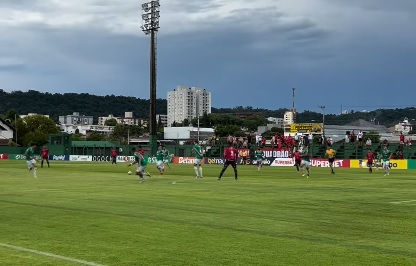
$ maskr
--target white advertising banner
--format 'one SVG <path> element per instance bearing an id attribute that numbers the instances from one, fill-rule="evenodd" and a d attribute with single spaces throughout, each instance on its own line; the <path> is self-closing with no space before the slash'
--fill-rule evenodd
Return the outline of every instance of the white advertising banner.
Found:
<path id="1" fill-rule="evenodd" d="M 94 156 L 86 155 L 70 155 L 69 157 L 69 161 L 81 161 L 88 162 L 86 161 L 90 162 L 92 161 L 92 157 Z"/>
<path id="2" fill-rule="evenodd" d="M 133 162 L 135 161 L 135 157 L 133 156 L 117 156 L 117 162 Z"/>
<path id="3" fill-rule="evenodd" d="M 294 159 L 290 158 L 275 158 L 273 162 L 272 162 L 270 166 L 286 166 L 286 167 L 290 166 L 294 166 Z"/>

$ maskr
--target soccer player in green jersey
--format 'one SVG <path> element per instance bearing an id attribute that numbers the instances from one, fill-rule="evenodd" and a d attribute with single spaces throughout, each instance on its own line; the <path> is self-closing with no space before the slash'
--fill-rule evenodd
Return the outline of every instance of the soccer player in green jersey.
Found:
<path id="1" fill-rule="evenodd" d="M 160 174 L 163 174 L 164 172 L 164 153 L 162 149 L 162 146 L 158 146 L 158 150 L 156 154 L 156 164 L 158 171 L 159 169 Z"/>
<path id="2" fill-rule="evenodd" d="M 258 169 L 259 172 L 261 170 L 264 158 L 264 153 L 260 148 L 259 146 L 258 148 L 255 152 L 254 156 L 256 160 Z"/>
<path id="3" fill-rule="evenodd" d="M 382 161 L 381 154 L 382 153 L 378 152 L 377 151 L 376 158 L 375 162 L 376 170 L 380 170 L 378 169 L 380 165 L 381 167 L 382 165 Z"/>
<path id="4" fill-rule="evenodd" d="M 169 163 L 170 159 L 170 155 L 168 150 L 167 150 L 165 146 L 162 147 L 163 156 L 163 160 L 164 164 L 166 164 L 169 168 L 170 170 L 170 165 Z"/>
<path id="5" fill-rule="evenodd" d="M 196 174 L 196 178 L 202 178 L 202 168 L 203 150 L 201 146 L 200 146 L 198 141 L 195 141 L 192 150 L 193 153 L 195 153 L 195 155 L 194 170 Z"/>
<path id="6" fill-rule="evenodd" d="M 301 165 L 303 174 L 301 175 L 304 176 L 305 176 L 305 168 L 307 172 L 307 178 L 309 178 L 310 172 L 310 157 L 309 153 L 308 148 L 304 143 L 302 146 L 302 149 L 301 154 L 302 158 Z"/>
<path id="7" fill-rule="evenodd" d="M 34 153 L 34 150 L 37 146 L 37 144 L 33 144 L 25 151 L 24 155 L 26 159 L 27 163 L 28 170 L 31 171 L 33 170 L 33 174 L 36 179 L 37 175 L 37 168 L 36 161 Z"/>
<path id="8" fill-rule="evenodd" d="M 145 175 L 147 175 L 150 177 L 151 177 L 149 173 L 145 172 L 148 162 L 148 158 L 144 156 L 143 150 L 138 150 L 136 151 L 133 147 L 133 152 L 135 159 L 135 161 L 134 162 L 129 164 L 129 166 L 134 165 L 132 164 L 137 164 L 136 175 L 139 175 L 139 179 L 141 183 L 145 181 L 144 178 Z"/>
<path id="9" fill-rule="evenodd" d="M 381 157 L 383 161 L 383 169 L 385 174 L 384 175 L 384 176 L 389 175 L 390 169 L 390 159 L 392 155 L 392 153 L 388 148 L 386 144 L 381 152 Z"/>

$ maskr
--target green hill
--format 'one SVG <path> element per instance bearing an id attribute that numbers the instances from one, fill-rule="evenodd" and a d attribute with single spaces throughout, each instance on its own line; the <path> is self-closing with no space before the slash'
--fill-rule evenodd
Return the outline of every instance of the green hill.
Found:
<path id="1" fill-rule="evenodd" d="M 117 116 L 124 116 L 124 112 L 128 111 L 132 111 L 135 117 L 147 118 L 149 114 L 149 100 L 134 97 L 107 95 L 108 96 L 99 96 L 86 93 L 66 93 L 62 94 L 56 93 L 46 93 L 30 90 L 28 92 L 16 91 L 10 93 L 0 90 L 0 114 L 6 114 L 9 110 L 14 109 L 20 114 L 34 113 L 47 114 L 56 120 L 61 115 L 68 115 L 77 112 L 87 115 L 92 115 L 96 119 L 100 116 L 106 116 L 110 114 Z M 336 115 L 338 114 L 329 114 L 325 115 L 325 123 L 335 125 L 343 125 L 359 119 L 370 121 L 390 127 L 407 117 L 411 120 L 412 118 L 416 118 L 416 109 L 412 107 L 399 109 L 380 109 L 369 112 L 356 112 L 352 111 L 348 114 Z M 288 110 L 284 108 L 273 110 L 258 108 L 238 106 L 231 108 L 212 108 L 212 113 L 259 115 L 266 117 L 283 117 L 284 112 Z M 296 122 L 301 123 L 310 123 L 311 121 L 322 122 L 322 114 L 311 111 L 305 111 L 297 114 Z M 157 99 L 157 114 L 167 114 L 167 103 L 166 99 Z"/>

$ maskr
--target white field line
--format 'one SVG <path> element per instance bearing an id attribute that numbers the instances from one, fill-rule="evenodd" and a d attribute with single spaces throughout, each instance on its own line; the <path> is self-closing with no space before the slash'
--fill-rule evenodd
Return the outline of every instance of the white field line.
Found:
<path id="1" fill-rule="evenodd" d="M 198 181 L 196 182 L 204 184 L 213 183 L 219 183 L 219 184 L 225 180 L 228 184 L 228 181 L 230 180 L 234 182 L 237 183 L 241 181 L 234 181 L 234 177 L 230 178 L 226 177 L 228 178 L 224 178 L 219 181 L 217 178 L 215 180 L 205 179 L 204 181 L 204 178 L 200 179 L 197 179 Z M 176 180 L 172 182 L 172 185 L 181 184 L 196 184 L 193 181 L 197 180 L 194 178 L 195 179 L 188 179 Z M 266 183 L 262 182 L 245 182 L 243 181 L 244 184 L 257 185 L 263 185 Z M 226 179 L 230 179 L 227 181 Z"/>
<path id="2" fill-rule="evenodd" d="M 23 189 L 18 191 L 23 192 L 42 192 L 46 191 L 53 192 L 61 192 L 64 190 L 60 189 L 45 189 L 39 188 L 41 189 Z"/>
<path id="3" fill-rule="evenodd" d="M 192 183 L 192 179 L 188 178 L 189 179 L 176 180 L 171 183 L 174 185 L 180 183 L 189 183 L 187 184 Z M 185 182 L 185 181 L 189 181 L 190 182 Z"/>
<path id="4" fill-rule="evenodd" d="M 392 202 L 389 203 L 393 204 L 398 204 L 409 203 L 416 202 L 416 200 L 407 200 L 406 201 L 402 201 Z"/>
<path id="5" fill-rule="evenodd" d="M 3 247 L 19 251 L 31 253 L 43 256 L 50 257 L 61 260 L 80 264 L 82 265 L 95 266 L 104 266 L 104 265 L 77 259 L 63 256 L 51 253 L 39 251 L 38 250 L 28 249 L 21 247 L 7 244 L 3 243 L 0 243 L 0 247 Z"/>

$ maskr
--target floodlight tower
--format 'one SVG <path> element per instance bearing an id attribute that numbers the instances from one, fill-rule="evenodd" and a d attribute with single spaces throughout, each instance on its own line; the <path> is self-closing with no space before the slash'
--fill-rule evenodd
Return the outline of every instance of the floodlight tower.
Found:
<path id="1" fill-rule="evenodd" d="M 149 125 L 149 143 L 151 146 L 152 155 L 156 152 L 157 142 L 157 132 L 156 109 L 156 82 L 157 78 L 156 73 L 157 67 L 157 49 L 156 34 L 159 28 L 160 10 L 160 4 L 159 0 L 155 0 L 142 4 L 142 24 L 141 29 L 146 35 L 150 35 L 150 41 L 151 39 L 150 48 L 150 102 Z"/>

